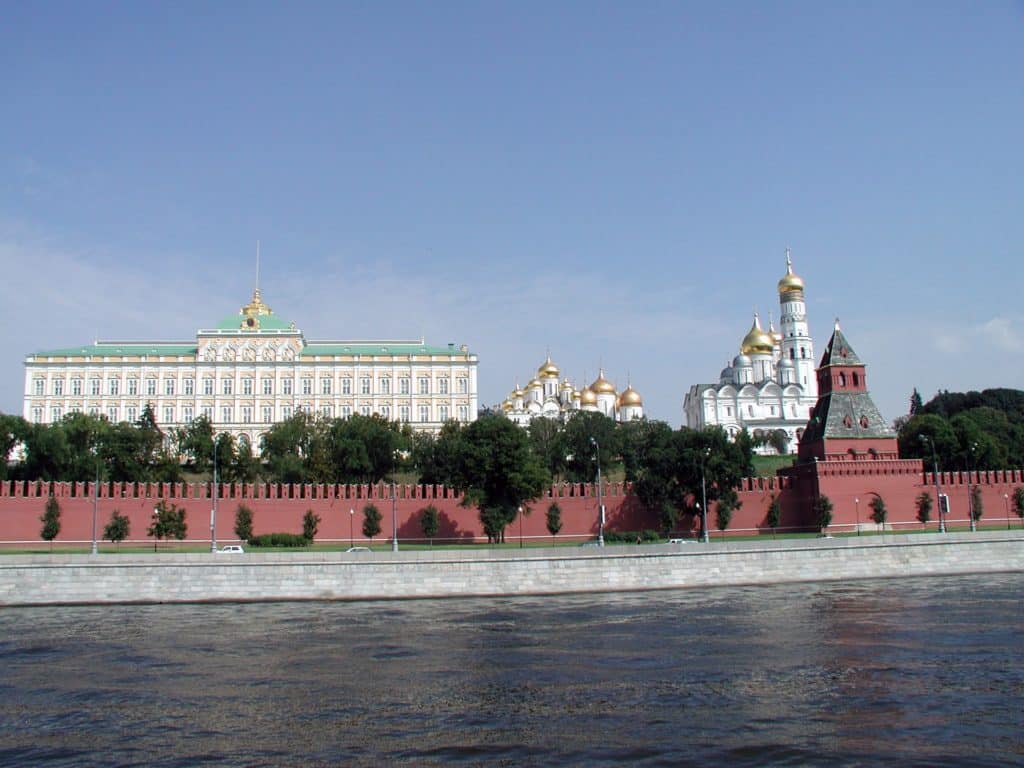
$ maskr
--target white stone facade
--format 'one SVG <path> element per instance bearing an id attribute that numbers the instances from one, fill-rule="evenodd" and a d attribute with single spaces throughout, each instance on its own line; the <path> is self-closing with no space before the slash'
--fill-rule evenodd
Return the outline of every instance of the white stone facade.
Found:
<path id="1" fill-rule="evenodd" d="M 251 303 L 212 329 L 199 329 L 194 342 L 100 342 L 80 347 L 37 352 L 25 358 L 24 418 L 33 423 L 54 423 L 70 412 L 84 412 L 105 417 L 112 422 L 136 420 L 149 403 L 164 434 L 206 415 L 217 433 L 227 432 L 259 449 L 261 435 L 276 423 L 302 410 L 328 417 L 377 414 L 389 420 L 409 423 L 414 429 L 436 432 L 446 420 L 474 421 L 478 410 L 477 357 L 464 346 L 431 347 L 421 341 L 307 341 L 294 324 L 280 321 L 261 300 L 258 288 Z"/>
<path id="2" fill-rule="evenodd" d="M 740 344 L 740 353 L 721 371 L 718 384 L 693 384 L 685 396 L 683 406 L 686 425 L 696 430 L 715 425 L 721 426 L 733 437 L 744 428 L 755 436 L 783 429 L 789 441 L 788 452 L 793 452 L 817 400 L 817 388 L 813 344 L 807 320 L 803 280 L 793 272 L 791 259 L 787 248 L 787 272 L 778 283 L 780 307 L 780 328 L 777 332 L 770 323 L 767 331 L 762 329 L 759 316 L 755 313 L 752 327 Z M 767 444 L 755 449 L 761 453 L 776 453 L 775 449 Z"/>

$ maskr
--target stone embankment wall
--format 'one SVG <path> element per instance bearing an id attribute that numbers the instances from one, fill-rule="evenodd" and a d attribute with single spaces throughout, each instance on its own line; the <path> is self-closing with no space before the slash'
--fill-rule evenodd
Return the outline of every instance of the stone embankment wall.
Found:
<path id="1" fill-rule="evenodd" d="M 204 554 L 124 555 L 13 555 L 0 558 L 0 605 L 302 600 L 361 600 L 624 591 L 895 577 L 1024 571 L 1024 532 L 993 531 L 973 534 L 935 534 L 858 538 L 689 544 L 534 550 L 456 550 L 356 553 L 328 552 L 225 555 Z"/>

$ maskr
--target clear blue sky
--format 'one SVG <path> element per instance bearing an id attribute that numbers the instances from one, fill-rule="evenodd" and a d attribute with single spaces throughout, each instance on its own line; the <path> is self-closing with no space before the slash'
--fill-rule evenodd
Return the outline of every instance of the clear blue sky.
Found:
<path id="1" fill-rule="evenodd" d="M 563 3 L 25 3 L 0 1 L 0 300 L 7 330 L 0 341 L 0 411 L 21 413 L 26 353 L 104 338 L 185 340 L 246 302 L 253 288 L 255 240 L 262 242 L 264 299 L 311 338 L 426 337 L 430 343 L 464 342 L 480 356 L 480 402 L 495 403 L 531 377 L 547 352 L 575 380 L 593 379 L 600 364 L 621 389 L 629 376 L 653 417 L 680 424 L 683 393 L 693 383 L 714 381 L 750 326 L 752 310 L 778 315 L 776 288 L 787 245 L 806 284 L 811 328 L 820 356 L 836 318 L 869 368 L 869 384 L 887 420 L 904 413 L 910 392 L 1024 385 L 1024 257 L 1024 4 L 1019 2 Z"/>

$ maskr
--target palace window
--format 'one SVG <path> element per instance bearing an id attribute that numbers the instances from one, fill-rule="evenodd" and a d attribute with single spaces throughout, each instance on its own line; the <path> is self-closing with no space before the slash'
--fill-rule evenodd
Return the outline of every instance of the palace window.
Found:
<path id="1" fill-rule="evenodd" d="M 263 378 L 262 381 L 262 391 L 263 395 L 273 395 L 273 379 L 269 378 Z"/>
<path id="2" fill-rule="evenodd" d="M 250 377 L 244 377 L 242 380 L 242 395 L 253 395 L 253 379 Z"/>
<path id="3" fill-rule="evenodd" d="M 76 378 L 71 380 L 71 394 L 75 396 L 80 396 L 82 393 L 82 380 L 77 378 Z"/>
<path id="4" fill-rule="evenodd" d="M 449 393 L 449 381 L 446 377 L 438 380 L 439 392 L 440 394 L 445 395 Z"/>
<path id="5" fill-rule="evenodd" d="M 291 406 L 282 406 L 282 418 L 285 420 L 292 418 L 293 410 Z"/>
<path id="6" fill-rule="evenodd" d="M 175 383 L 173 379 L 164 379 L 164 393 L 166 396 L 170 396 L 174 395 Z"/>
<path id="7" fill-rule="evenodd" d="M 183 379 L 184 395 L 189 396 L 194 395 L 194 379 L 190 378 Z"/>
<path id="8" fill-rule="evenodd" d="M 312 395 L 312 379 L 307 377 L 301 380 L 301 391 L 302 395 Z"/>
<path id="9" fill-rule="evenodd" d="M 348 395 L 352 394 L 352 384 L 351 379 L 346 378 L 341 380 L 341 394 Z"/>
<path id="10" fill-rule="evenodd" d="M 213 421 L 213 406 L 202 406 L 200 409 L 201 416 L 208 421 L 211 422 Z"/>
<path id="11" fill-rule="evenodd" d="M 113 423 L 117 423 L 118 419 L 118 409 L 115 405 L 107 408 L 107 418 L 109 422 Z"/>
<path id="12" fill-rule="evenodd" d="M 38 423 L 42 422 L 43 416 L 43 407 L 37 406 L 32 408 L 32 420 L 34 423 Z"/>
<path id="13" fill-rule="evenodd" d="M 56 379 L 53 383 L 53 393 L 55 396 L 59 396 L 63 395 L 63 379 Z"/>
<path id="14" fill-rule="evenodd" d="M 379 411 L 382 418 L 389 421 L 391 417 L 390 406 L 385 405 L 380 407 Z"/>
<path id="15" fill-rule="evenodd" d="M 118 379 L 110 379 L 108 382 L 108 394 L 114 396 L 119 395 L 119 383 L 120 383 Z"/>
<path id="16" fill-rule="evenodd" d="M 62 409 L 59 407 L 51 407 L 51 422 L 55 423 L 60 421 L 62 417 Z"/>
<path id="17" fill-rule="evenodd" d="M 457 378 L 457 383 L 458 393 L 463 394 L 468 393 L 468 379 L 464 377 Z"/>
<path id="18" fill-rule="evenodd" d="M 293 379 L 285 379 L 282 383 L 283 394 L 290 397 L 293 393 Z"/>
<path id="19" fill-rule="evenodd" d="M 389 378 L 382 378 L 380 381 L 380 393 L 385 395 L 390 394 L 391 390 L 391 383 Z"/>
<path id="20" fill-rule="evenodd" d="M 138 411 L 137 407 L 133 406 L 126 407 L 126 417 L 127 421 L 133 423 L 137 421 L 138 417 Z"/>
<path id="21" fill-rule="evenodd" d="M 340 417 L 345 420 L 351 416 L 352 410 L 350 406 L 341 406 L 340 411 Z"/>
<path id="22" fill-rule="evenodd" d="M 410 420 L 410 406 L 399 406 L 399 420 L 404 423 L 408 423 Z"/>
<path id="23" fill-rule="evenodd" d="M 462 422 L 469 422 L 469 407 L 466 405 L 459 405 L 458 408 L 458 420 Z"/>
<path id="24" fill-rule="evenodd" d="M 410 379 L 404 377 L 399 379 L 399 390 L 400 394 L 406 395 L 410 394 Z"/>
<path id="25" fill-rule="evenodd" d="M 321 414 L 324 418 L 329 419 L 333 417 L 333 411 L 332 406 L 328 405 L 323 405 L 321 408 Z"/>
<path id="26" fill-rule="evenodd" d="M 419 422 L 429 422 L 430 418 L 430 405 L 419 405 Z"/>
<path id="27" fill-rule="evenodd" d="M 273 410 L 272 406 L 262 406 L 262 419 L 264 423 L 271 423 L 273 419 Z"/>
<path id="28" fill-rule="evenodd" d="M 192 423 L 194 419 L 194 410 L 192 406 L 185 406 L 183 410 L 184 410 L 184 423 Z"/>
<path id="29" fill-rule="evenodd" d="M 446 405 L 440 405 L 439 408 L 438 415 L 439 421 L 444 422 L 449 419 L 449 407 Z"/>
<path id="30" fill-rule="evenodd" d="M 221 417 L 221 421 L 225 423 L 230 423 L 232 420 L 232 407 L 228 406 L 222 406 Z"/>
<path id="31" fill-rule="evenodd" d="M 44 394 L 45 383 L 43 379 L 35 379 L 33 382 L 33 391 L 34 395 L 39 396 Z"/>
<path id="32" fill-rule="evenodd" d="M 233 380 L 228 378 L 222 380 L 222 395 L 231 395 L 233 392 Z"/>
<path id="33" fill-rule="evenodd" d="M 371 382 L 370 378 L 360 378 L 360 390 L 361 394 L 367 395 L 371 393 Z"/>
<path id="34" fill-rule="evenodd" d="M 163 420 L 165 424 L 169 424 L 174 422 L 174 408 L 170 406 L 165 406 L 163 412 L 164 418 Z"/>
<path id="35" fill-rule="evenodd" d="M 430 382 L 428 378 L 419 378 L 418 383 L 419 390 L 418 390 L 421 395 L 429 394 L 429 386 Z"/>
<path id="36" fill-rule="evenodd" d="M 253 415 L 253 411 L 252 407 L 248 406 L 244 406 L 241 408 L 242 422 L 245 423 L 252 423 Z"/>
<path id="37" fill-rule="evenodd" d="M 100 413 L 99 407 L 95 406 L 91 406 L 88 411 L 89 415 L 95 417 L 99 417 Z"/>
<path id="38" fill-rule="evenodd" d="M 101 386 L 99 378 L 93 378 L 90 382 L 90 391 L 91 395 L 96 396 L 100 395 L 100 388 Z"/>
<path id="39" fill-rule="evenodd" d="M 329 378 L 321 378 L 321 395 L 330 395 L 332 388 L 332 380 Z"/>
<path id="40" fill-rule="evenodd" d="M 360 414 L 365 417 L 370 417 L 370 406 L 362 405 L 364 406 L 360 406 Z"/>
<path id="41" fill-rule="evenodd" d="M 203 379 L 203 395 L 210 396 L 214 394 L 214 380 L 210 378 Z"/>
<path id="42" fill-rule="evenodd" d="M 156 396 L 156 391 L 157 383 L 156 379 L 147 379 L 146 384 L 146 394 L 149 396 Z"/>

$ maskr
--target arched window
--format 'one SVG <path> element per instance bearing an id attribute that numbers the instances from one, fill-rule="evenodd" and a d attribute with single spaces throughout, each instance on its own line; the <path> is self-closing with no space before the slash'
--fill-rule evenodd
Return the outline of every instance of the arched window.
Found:
<path id="1" fill-rule="evenodd" d="M 857 372 L 853 372 L 852 376 L 853 378 L 853 383 L 854 387 L 858 387 L 859 385 L 859 376 Z"/>
<path id="2" fill-rule="evenodd" d="M 839 377 L 839 386 L 841 387 L 845 387 L 846 385 L 846 377 L 844 372 L 840 372 Z"/>

